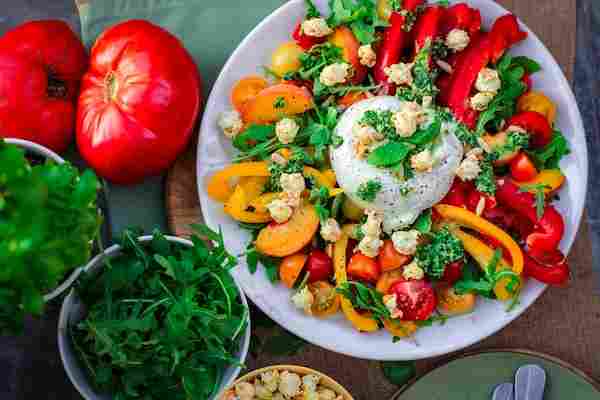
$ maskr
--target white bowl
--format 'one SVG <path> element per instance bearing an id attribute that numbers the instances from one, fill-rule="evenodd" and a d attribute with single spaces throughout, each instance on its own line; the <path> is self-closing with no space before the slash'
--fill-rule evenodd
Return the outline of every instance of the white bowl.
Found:
<path id="1" fill-rule="evenodd" d="M 89 382 L 85 368 L 81 367 L 75 350 L 72 346 L 69 330 L 69 326 L 78 322 L 84 317 L 85 309 L 73 289 L 62 304 L 58 325 L 58 342 L 61 359 L 65 370 L 72 383 L 85 400 L 110 400 L 111 396 L 104 394 L 97 394 Z M 121 246 L 113 245 L 92 259 L 85 267 L 83 271 L 92 273 L 96 272 L 104 266 L 105 257 L 113 258 L 119 254 Z M 236 358 L 242 366 L 245 361 L 248 353 L 251 333 L 250 318 L 248 313 L 248 322 L 244 333 L 240 340 L 240 347 Z M 241 371 L 241 366 L 229 366 L 224 373 L 217 393 L 212 399 L 218 398 L 219 393 L 232 384 Z M 165 236 L 169 241 L 192 247 L 192 241 L 171 236 Z M 237 285 L 241 300 L 245 307 L 249 306 L 241 287 Z M 152 236 L 143 236 L 137 239 L 141 242 L 147 242 L 152 240 Z"/>
<path id="2" fill-rule="evenodd" d="M 306 316 L 294 309 L 289 299 L 290 291 L 281 285 L 272 286 L 262 270 L 251 276 L 243 260 L 233 274 L 252 301 L 269 316 L 285 328 L 308 341 L 330 350 L 361 358 L 383 360 L 414 360 L 446 354 L 466 347 L 495 333 L 524 312 L 543 292 L 546 286 L 530 279 L 521 294 L 521 304 L 508 314 L 504 303 L 480 299 L 476 311 L 469 315 L 450 319 L 444 326 L 436 326 L 420 329 L 412 340 L 404 340 L 394 344 L 390 335 L 383 331 L 372 334 L 359 333 L 341 316 L 325 321 Z M 235 82 L 244 76 L 261 73 L 261 66 L 269 63 L 271 53 L 282 42 L 289 41 L 293 27 L 305 14 L 304 1 L 293 0 L 278 9 L 251 32 L 230 57 L 213 88 L 205 110 L 197 152 L 198 191 L 205 221 L 213 229 L 222 228 L 228 249 L 240 255 L 251 237 L 223 212 L 222 206 L 207 197 L 206 186 L 208 177 L 227 164 L 235 152 L 228 140 L 218 130 L 216 123 L 218 113 L 230 109 L 229 92 Z M 513 48 L 510 53 L 516 55 L 528 55 L 540 62 L 543 70 L 534 75 L 534 88 L 544 92 L 558 104 L 557 126 L 562 130 L 570 144 L 572 152 L 560 165 L 567 177 L 567 183 L 561 191 L 557 207 L 565 218 L 566 230 L 561 246 L 562 252 L 568 253 L 576 237 L 582 216 L 587 187 L 588 159 L 585 134 L 579 110 L 569 85 L 558 64 L 537 36 L 521 23 L 529 35 L 528 39 Z M 489 29 L 494 19 L 509 12 L 491 0 L 468 0 L 469 4 L 481 10 L 484 26 Z M 321 11 L 326 11 L 326 0 L 316 0 Z"/>
<path id="3" fill-rule="evenodd" d="M 4 142 L 16 145 L 23 148 L 28 151 L 39 156 L 47 158 L 52 160 L 59 164 L 65 163 L 65 160 L 53 151 L 43 146 L 27 140 L 7 138 Z M 62 283 L 49 293 L 43 296 L 45 302 L 48 302 L 56 298 L 69 289 L 80 274 L 82 269 L 81 267 L 76 267 L 66 278 Z"/>

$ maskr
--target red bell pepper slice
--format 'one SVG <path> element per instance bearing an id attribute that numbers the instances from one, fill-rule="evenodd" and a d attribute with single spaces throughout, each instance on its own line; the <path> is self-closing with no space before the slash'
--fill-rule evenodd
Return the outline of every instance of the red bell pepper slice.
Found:
<path id="1" fill-rule="evenodd" d="M 382 93 L 391 93 L 393 86 L 388 80 L 388 76 L 385 72 L 385 68 L 390 66 L 399 62 L 401 54 L 408 44 L 410 36 L 404 29 L 404 25 L 406 21 L 405 17 L 397 12 L 393 12 L 389 20 L 390 26 L 385 29 L 382 42 L 373 71 L 374 80 L 378 84 L 382 85 Z M 421 5 L 423 0 L 405 0 L 402 7 L 409 12 L 414 12 L 419 5 Z"/>
<path id="2" fill-rule="evenodd" d="M 510 179 L 502 178 L 497 181 L 497 190 L 496 197 L 500 203 L 525 217 L 534 224 L 534 231 L 527 236 L 525 240 L 528 247 L 534 251 L 552 251 L 556 250 L 564 234 L 564 222 L 562 217 L 558 211 L 551 205 L 546 205 L 542 216 L 538 219 L 536 212 L 536 203 L 534 195 L 528 192 L 522 192 Z"/>
<path id="3" fill-rule="evenodd" d="M 466 207 L 467 195 L 467 190 L 466 186 L 464 182 L 456 177 L 449 191 L 446 195 L 440 202 L 442 204 L 446 204 L 458 207 Z"/>
<path id="4" fill-rule="evenodd" d="M 549 143 L 552 140 L 553 132 L 552 128 L 546 117 L 542 114 L 534 111 L 525 111 L 515 115 L 507 122 L 507 126 L 515 125 L 522 128 L 532 135 L 531 140 L 531 145 L 534 147 L 543 147 Z"/>
<path id="5" fill-rule="evenodd" d="M 488 34 L 482 34 L 466 49 L 462 53 L 453 72 L 451 82 L 445 96 L 440 97 L 452 111 L 455 117 L 469 127 L 474 129 L 477 119 L 478 113 L 471 108 L 469 102 L 470 95 L 478 75 L 481 70 L 486 67 L 490 59 L 490 48 L 491 42 Z"/>
<path id="6" fill-rule="evenodd" d="M 546 261 L 544 264 L 533 257 L 528 252 L 524 252 L 524 275 L 531 277 L 543 283 L 551 285 L 563 285 L 568 282 L 570 274 L 570 268 L 564 256 L 560 251 L 556 250 L 546 254 Z"/>
<path id="7" fill-rule="evenodd" d="M 471 36 L 477 34 L 481 29 L 481 15 L 479 10 L 474 8 L 469 7 L 466 3 L 459 3 L 447 8 L 446 12 L 442 21 L 441 30 L 442 35 L 447 35 L 452 29 L 461 29 L 467 31 Z"/>
<path id="8" fill-rule="evenodd" d="M 293 38 L 299 46 L 306 50 L 310 49 L 315 45 L 322 43 L 326 40 L 326 37 L 319 38 L 306 35 L 302 32 L 302 21 L 297 24 L 297 25 L 293 33 Z"/>
<path id="9" fill-rule="evenodd" d="M 490 33 L 492 45 L 491 52 L 491 60 L 494 64 L 502 57 L 508 48 L 521 41 L 527 38 L 527 33 L 520 30 L 519 24 L 517 18 L 512 14 L 507 14 L 497 19 L 494 24 Z"/>
<path id="10" fill-rule="evenodd" d="M 433 6 L 427 8 L 419 18 L 414 29 L 415 45 L 415 53 L 417 53 L 420 49 L 424 47 L 428 40 L 433 41 L 438 35 L 441 22 L 446 10 L 444 7 L 438 6 Z"/>

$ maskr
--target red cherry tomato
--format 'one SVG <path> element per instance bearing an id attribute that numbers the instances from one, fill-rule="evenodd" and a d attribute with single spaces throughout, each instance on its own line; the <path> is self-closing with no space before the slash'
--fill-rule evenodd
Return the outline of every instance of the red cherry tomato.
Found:
<path id="1" fill-rule="evenodd" d="M 538 173 L 533 163 L 525 153 L 521 152 L 510 162 L 510 173 L 513 179 L 517 181 L 523 182 L 532 180 L 536 177 Z"/>
<path id="2" fill-rule="evenodd" d="M 200 80 L 195 62 L 177 37 L 160 27 L 144 20 L 130 20 L 111 27 L 99 36 L 92 49 L 89 69 L 83 78 L 77 112 L 77 144 L 82 157 L 103 177 L 115 183 L 128 184 L 139 182 L 145 177 L 158 174 L 170 166 L 186 147 L 191 136 L 200 107 Z"/>
<path id="3" fill-rule="evenodd" d="M 319 281 L 325 281 L 329 279 L 333 274 L 333 264 L 332 260 L 324 251 L 320 250 L 313 250 L 309 255 L 308 259 L 306 263 L 306 268 L 309 274 L 308 282 L 311 283 Z"/>
<path id="4" fill-rule="evenodd" d="M 27 22 L 5 33 L 0 40 L 0 137 L 11 137 L 33 141 L 58 152 L 65 151 L 73 139 L 76 109 L 75 105 L 79 82 L 87 67 L 88 60 L 84 46 L 79 39 L 66 23 L 56 20 Z"/>
<path id="5" fill-rule="evenodd" d="M 389 291 L 390 294 L 396 294 L 398 307 L 403 313 L 402 320 L 417 321 L 421 321 L 429 318 L 437 306 L 437 299 L 434 291 L 431 285 L 423 280 L 404 280 L 393 284 Z"/>
<path id="6" fill-rule="evenodd" d="M 299 22 L 296 27 L 293 33 L 293 38 L 299 46 L 306 50 L 310 49 L 315 45 L 324 42 L 326 39 L 326 37 L 319 38 L 306 35 L 302 32 L 302 22 Z"/>
<path id="7" fill-rule="evenodd" d="M 451 285 L 457 282 L 462 277 L 463 273 L 463 269 L 464 263 L 462 260 L 458 260 L 447 265 L 445 269 L 441 280 Z"/>
<path id="8" fill-rule="evenodd" d="M 383 245 L 380 249 L 377 259 L 381 268 L 383 272 L 394 270 L 399 268 L 407 264 L 411 260 L 410 256 L 399 253 L 394 247 L 392 240 L 385 240 Z"/>
<path id="9" fill-rule="evenodd" d="M 381 275 L 381 268 L 378 262 L 373 258 L 368 257 L 359 252 L 354 254 L 351 258 L 347 267 L 348 274 L 353 277 L 367 282 L 376 283 Z"/>

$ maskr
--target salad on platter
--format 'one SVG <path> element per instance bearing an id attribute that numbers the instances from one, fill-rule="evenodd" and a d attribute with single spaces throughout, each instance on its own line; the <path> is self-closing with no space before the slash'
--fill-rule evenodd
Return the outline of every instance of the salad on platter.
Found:
<path id="1" fill-rule="evenodd" d="M 416 0 L 331 0 L 329 14 L 324 16 L 310 0 L 306 0 L 306 17 L 290 28 L 290 40 L 276 48 L 264 76 L 247 76 L 231 87 L 232 110 L 222 113 L 215 122 L 238 151 L 230 164 L 210 177 L 206 191 L 213 200 L 223 203 L 224 212 L 253 234 L 245 255 L 252 273 L 261 263 L 274 285 L 279 282 L 290 289 L 290 300 L 301 312 L 323 319 L 341 312 L 355 329 L 366 333 L 385 328 L 395 339 L 410 336 L 420 327 L 473 311 L 478 295 L 506 303 L 508 311 L 516 304 L 526 279 L 535 279 L 546 284 L 561 285 L 569 280 L 569 266 L 558 247 L 565 231 L 564 219 L 552 204 L 565 179 L 558 162 L 569 152 L 567 141 L 554 124 L 558 106 L 543 93 L 531 89 L 540 65 L 528 56 L 510 56 L 509 49 L 528 37 L 513 14 L 502 15 L 485 31 L 479 10 L 467 4 Z"/>

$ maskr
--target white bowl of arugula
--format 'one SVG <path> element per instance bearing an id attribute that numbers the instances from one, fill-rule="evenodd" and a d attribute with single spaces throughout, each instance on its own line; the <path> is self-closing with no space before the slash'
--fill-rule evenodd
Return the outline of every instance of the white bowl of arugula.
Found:
<path id="1" fill-rule="evenodd" d="M 0 287 L 0 333 L 14 334 L 22 332 L 23 318 L 27 313 L 36 316 L 43 314 L 44 304 L 64 293 L 75 280 L 80 272 L 80 267 L 90 258 L 94 240 L 97 236 L 101 225 L 101 217 L 97 210 L 97 194 L 99 182 L 91 170 L 80 174 L 78 170 L 49 149 L 28 141 L 16 139 L 7 139 L 0 142 L 0 170 L 4 171 L 0 185 L 1 198 L 0 211 L 1 226 L 0 231 L 0 260 L 2 280 Z"/>
<path id="2" fill-rule="evenodd" d="M 123 233 L 120 245 L 114 245 L 90 261 L 75 288 L 64 301 L 61 311 L 58 330 L 59 347 L 64 367 L 72 383 L 85 399 L 137 399 L 142 392 L 145 399 L 213 399 L 238 376 L 248 352 L 250 337 L 250 321 L 246 298 L 228 271 L 238 262 L 225 249 L 222 236 L 202 226 L 196 226 L 196 232 L 208 241 L 194 235 L 191 241 L 160 234 L 137 237 L 136 233 L 128 230 Z"/>

